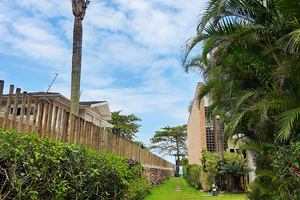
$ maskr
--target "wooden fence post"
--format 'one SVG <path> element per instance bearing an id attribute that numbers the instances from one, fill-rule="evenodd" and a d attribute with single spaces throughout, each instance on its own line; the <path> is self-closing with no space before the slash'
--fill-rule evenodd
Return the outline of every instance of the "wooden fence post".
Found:
<path id="1" fill-rule="evenodd" d="M 44 138 L 45 138 L 45 137 L 47 133 L 47 127 L 49 112 L 49 104 L 46 100 L 45 103 L 46 104 L 45 107 L 44 121 L 42 134 L 41 137 Z"/>
<path id="2" fill-rule="evenodd" d="M 38 103 L 39 99 L 37 98 L 35 98 L 35 102 L 34 111 L 33 119 L 32 130 L 31 129 L 30 133 L 35 133 L 36 131 L 36 121 L 37 119 L 38 105 L 39 107 Z"/>
<path id="3" fill-rule="evenodd" d="M 33 94 L 31 94 L 30 93 L 29 98 L 27 102 L 27 106 L 26 117 L 25 127 L 25 131 L 23 132 L 28 133 L 29 131 L 30 121 L 31 107 Z"/>
<path id="4" fill-rule="evenodd" d="M 69 136 L 70 136 L 68 140 L 70 144 L 71 142 L 73 145 L 74 141 L 74 134 L 75 120 L 75 115 L 73 114 L 71 114 L 70 123 L 70 131 Z"/>
<path id="5" fill-rule="evenodd" d="M 40 100 L 39 109 L 39 113 L 38 126 L 38 130 L 37 132 L 39 137 L 43 136 L 42 135 L 42 122 L 43 118 L 44 106 L 44 100 Z"/>
<path id="6" fill-rule="evenodd" d="M 19 98 L 21 89 L 19 88 L 17 88 L 15 96 L 13 110 L 12 114 L 11 123 L 10 129 L 14 129 L 15 127 L 16 119 L 18 108 Z"/>
<path id="7" fill-rule="evenodd" d="M 2 80 L 0 80 L 0 110 L 2 106 L 3 89 L 4 89 L 4 81 Z"/>
<path id="8" fill-rule="evenodd" d="M 62 128 L 61 130 L 62 127 L 62 124 L 63 110 L 62 108 L 59 108 L 58 115 L 57 130 L 56 136 L 56 140 L 61 141 L 61 137 L 62 133 L 61 134 L 62 130 L 61 132 Z"/>
<path id="9" fill-rule="evenodd" d="M 23 129 L 22 129 L 23 121 L 25 112 L 25 108 L 26 98 L 27 92 L 23 92 L 22 99 L 21 111 L 20 116 L 19 122 L 17 128 L 18 129 L 25 130 Z"/>
<path id="10" fill-rule="evenodd" d="M 51 131 L 52 127 L 52 123 L 53 109 L 53 105 L 51 102 L 49 106 L 49 110 L 48 125 L 47 131 L 47 135 L 50 139 L 52 136 Z"/>
<path id="11" fill-rule="evenodd" d="M 53 128 L 52 133 L 50 138 L 52 139 L 50 140 L 55 140 L 56 138 L 56 133 L 55 135 L 56 131 L 57 118 L 58 114 L 58 106 L 55 106 L 54 111 L 53 126 Z"/>
<path id="12" fill-rule="evenodd" d="M 65 112 L 65 116 L 64 118 L 65 120 L 63 126 L 64 124 L 64 129 L 61 131 L 63 131 L 62 136 L 62 141 L 64 142 L 68 142 L 69 131 L 67 130 L 69 130 L 69 126 L 70 112 Z"/>
<path id="13" fill-rule="evenodd" d="M 7 102 L 5 114 L 3 126 L 4 129 L 7 129 L 9 117 L 9 115 L 11 107 L 13 95 L 14 85 L 10 85 L 10 89 Z"/>
<path id="14" fill-rule="evenodd" d="M 80 134 L 78 134 L 80 123 L 80 119 L 77 115 L 75 119 L 76 121 L 75 125 L 74 140 L 74 144 L 78 144 L 79 143 L 78 136 Z"/>

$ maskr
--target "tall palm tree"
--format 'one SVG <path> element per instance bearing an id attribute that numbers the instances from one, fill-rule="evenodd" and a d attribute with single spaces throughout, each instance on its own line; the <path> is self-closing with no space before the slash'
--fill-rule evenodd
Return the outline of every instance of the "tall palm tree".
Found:
<path id="1" fill-rule="evenodd" d="M 73 40 L 73 45 L 72 66 L 72 70 L 71 91 L 71 114 L 79 115 L 79 108 L 80 86 L 81 69 L 82 55 L 82 21 L 84 18 L 86 11 L 87 6 L 91 2 L 88 0 L 72 0 L 72 7 L 74 18 Z"/>

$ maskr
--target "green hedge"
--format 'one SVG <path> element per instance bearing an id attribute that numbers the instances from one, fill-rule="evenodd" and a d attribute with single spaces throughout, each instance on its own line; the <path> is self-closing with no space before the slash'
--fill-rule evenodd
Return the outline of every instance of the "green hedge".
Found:
<path id="1" fill-rule="evenodd" d="M 201 173 L 201 166 L 196 164 L 191 164 L 193 165 L 188 164 L 188 159 L 184 158 L 182 160 L 183 175 L 185 179 L 186 178 L 196 189 L 201 189 L 202 187 L 200 179 Z"/>
<path id="2" fill-rule="evenodd" d="M 129 168 L 128 160 L 123 157 L 103 152 L 97 151 L 85 146 L 81 146 L 50 140 L 49 138 L 43 139 L 39 138 L 34 134 L 17 133 L 13 130 L 6 132 L 1 127 L 0 134 L 0 199 L 20 199 L 24 200 L 29 199 L 85 199 L 141 199 L 150 192 L 150 185 L 141 174 L 141 166 Z"/>

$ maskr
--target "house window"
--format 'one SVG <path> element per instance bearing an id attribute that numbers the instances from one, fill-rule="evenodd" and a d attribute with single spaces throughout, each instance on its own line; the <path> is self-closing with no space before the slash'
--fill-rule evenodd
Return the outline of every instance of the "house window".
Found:
<path id="1" fill-rule="evenodd" d="M 208 107 L 205 107 L 205 115 L 206 131 L 206 137 L 207 147 L 207 151 L 212 152 L 212 153 L 215 152 L 214 138 L 214 134 L 213 121 L 211 118 L 211 111 L 209 114 Z"/>
<path id="2" fill-rule="evenodd" d="M 17 115 L 18 117 L 21 113 L 21 108 L 17 108 Z M 34 107 L 31 107 L 30 114 L 31 115 L 33 115 L 34 109 Z M 25 115 L 27 115 L 27 107 L 25 107 Z M 13 112 L 13 108 L 10 109 L 10 114 L 14 113 Z"/>
<path id="3" fill-rule="evenodd" d="M 86 114 L 86 121 L 93 122 L 93 116 L 89 114 Z"/>
<path id="4" fill-rule="evenodd" d="M 95 121 L 95 125 L 100 126 L 100 120 L 96 118 Z"/>

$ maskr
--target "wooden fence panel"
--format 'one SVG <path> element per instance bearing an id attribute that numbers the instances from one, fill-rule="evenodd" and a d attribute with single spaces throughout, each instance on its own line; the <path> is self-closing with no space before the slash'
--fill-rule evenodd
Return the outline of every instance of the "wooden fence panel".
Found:
<path id="1" fill-rule="evenodd" d="M 38 129 L 37 133 L 39 137 L 41 137 L 42 131 L 42 122 L 43 118 L 44 106 L 44 100 L 40 100 L 39 109 L 39 114 L 38 125 Z"/>
<path id="2" fill-rule="evenodd" d="M 14 129 L 17 124 L 17 129 L 26 132 L 33 133 L 37 133 L 39 137 L 49 136 L 53 140 L 72 143 L 81 145 L 81 144 L 89 146 L 96 150 L 107 151 L 107 152 L 123 156 L 137 162 L 165 167 L 173 167 L 173 165 L 165 160 L 153 154 L 137 145 L 132 141 L 127 140 L 117 135 L 109 133 L 105 128 L 101 127 L 102 121 L 99 126 L 91 122 L 88 122 L 83 119 L 68 112 L 66 110 L 53 105 L 50 101 L 40 100 L 37 98 L 34 99 L 34 107 L 32 121 L 31 120 L 31 106 L 33 99 L 33 93 L 28 96 L 27 92 L 23 92 L 21 102 L 21 109 L 19 121 L 17 117 L 20 93 L 21 89 L 17 88 L 13 104 L 12 115 L 9 114 L 12 107 L 14 85 L 10 85 L 10 91 L 8 96 L 7 94 L 7 103 L 3 120 L 3 127 L 5 128 L 9 127 Z M 4 82 L 0 80 L 0 106 L 2 101 Z"/>
<path id="3" fill-rule="evenodd" d="M 17 128 L 18 129 L 24 130 L 22 126 L 23 126 L 23 121 L 25 112 L 25 108 L 26 98 L 27 92 L 24 91 L 22 97 L 21 111 L 20 116 L 19 122 Z"/>
<path id="4" fill-rule="evenodd" d="M 6 129 L 8 128 L 8 122 L 10 110 L 12 102 L 13 95 L 14 85 L 10 85 L 10 87 L 7 103 L 5 113 L 3 125 L 3 128 Z"/>
<path id="5" fill-rule="evenodd" d="M 0 80 L 0 108 L 1 110 L 2 102 L 3 93 L 4 85 L 4 81 L 2 80 Z"/>
<path id="6" fill-rule="evenodd" d="M 53 140 L 57 139 L 56 138 L 56 134 L 57 126 L 56 128 L 57 123 L 58 111 L 59 107 L 57 106 L 55 106 L 54 110 L 53 125 L 52 133 L 50 138 Z"/>
<path id="7" fill-rule="evenodd" d="M 17 87 L 16 92 L 14 100 L 13 110 L 11 120 L 11 124 L 10 129 L 15 129 L 15 126 L 17 113 L 19 101 L 19 98 L 21 89 L 19 87 L 18 89 Z"/>
<path id="8" fill-rule="evenodd" d="M 23 132 L 27 133 L 30 132 L 29 129 L 30 125 L 30 121 L 31 107 L 32 102 L 33 94 L 31 94 L 30 93 L 29 98 L 27 102 L 27 109 L 26 118 L 25 127 L 25 131 Z"/>
<path id="9" fill-rule="evenodd" d="M 49 113 L 49 104 L 46 100 L 45 103 L 45 108 L 44 117 L 44 121 L 42 135 L 41 137 L 44 138 L 46 136 L 47 132 L 47 128 Z"/>
<path id="10" fill-rule="evenodd" d="M 53 105 L 52 102 L 49 106 L 49 112 L 48 123 L 47 132 L 47 136 L 51 138 L 52 133 L 51 135 L 52 124 L 53 110 Z"/>

